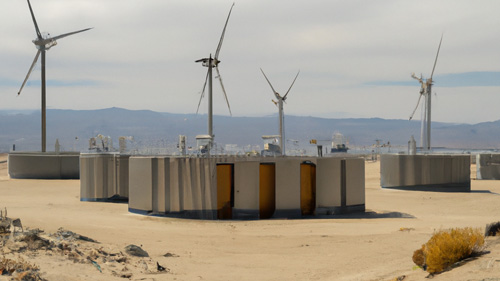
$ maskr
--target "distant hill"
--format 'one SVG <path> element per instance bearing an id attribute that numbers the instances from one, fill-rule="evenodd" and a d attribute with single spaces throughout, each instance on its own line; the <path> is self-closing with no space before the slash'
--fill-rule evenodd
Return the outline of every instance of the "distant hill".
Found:
<path id="1" fill-rule="evenodd" d="M 119 136 L 133 136 L 135 147 L 166 147 L 175 148 L 179 134 L 188 136 L 188 145 L 194 145 L 196 134 L 206 134 L 207 122 L 207 115 L 159 113 L 147 110 L 130 110 L 118 108 L 110 108 L 98 110 L 47 110 L 47 149 L 52 151 L 57 137 L 64 150 L 86 150 L 88 146 L 88 139 L 99 134 L 112 137 L 116 148 Z M 406 146 L 411 134 L 419 143 L 420 121 L 390 120 L 377 118 L 341 119 L 332 119 L 285 115 L 286 140 L 296 140 L 300 145 L 307 146 L 310 139 L 316 139 L 328 146 L 333 134 L 338 131 L 350 139 L 350 145 L 371 146 L 378 138 L 384 143 L 389 142 L 393 145 Z M 432 123 L 432 147 L 494 149 L 500 148 L 500 121 L 471 124 Z M 262 145 L 261 135 L 278 134 L 279 124 L 277 116 L 259 117 L 236 117 L 214 116 L 214 131 L 218 145 L 235 144 L 240 147 Z M 0 152 L 8 152 L 15 143 L 17 150 L 40 150 L 40 112 L 22 112 L 0 111 Z"/>

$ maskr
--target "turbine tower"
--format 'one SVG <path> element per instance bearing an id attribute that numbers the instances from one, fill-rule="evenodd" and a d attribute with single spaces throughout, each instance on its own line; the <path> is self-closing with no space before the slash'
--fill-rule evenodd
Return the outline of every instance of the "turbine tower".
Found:
<path id="1" fill-rule="evenodd" d="M 433 81 L 432 79 L 433 75 L 437 62 L 442 41 L 443 35 L 441 38 L 438 48 L 433 68 L 431 74 L 430 78 L 423 80 L 422 76 L 421 74 L 420 78 L 415 75 L 415 73 L 412 73 L 411 77 L 419 81 L 421 85 L 420 93 L 418 101 L 416 106 L 409 119 L 410 120 L 412 119 L 420 103 L 422 96 L 424 96 L 424 106 L 422 109 L 421 137 L 421 146 L 424 151 L 431 151 L 431 98 Z"/>
<path id="2" fill-rule="evenodd" d="M 284 96 L 281 96 L 273 87 L 271 83 L 261 68 L 261 71 L 269 84 L 277 100 L 277 101 L 272 100 L 275 105 L 278 106 L 279 110 L 280 130 L 280 141 L 281 153 L 282 155 L 286 155 L 285 148 L 285 144 L 284 139 L 285 141 L 284 119 L 283 103 L 286 101 L 288 93 L 289 93 L 295 82 L 300 72 L 300 69 L 298 72 L 288 90 Z"/>
<path id="3" fill-rule="evenodd" d="M 29 0 L 27 0 L 30 11 L 35 28 L 37 36 L 37 38 L 32 41 L 35 45 L 38 50 L 31 66 L 26 77 L 23 82 L 21 87 L 18 93 L 19 96 L 29 78 L 38 59 L 41 54 L 41 128 L 41 148 L 42 152 L 46 152 L 46 76 L 45 69 L 46 51 L 57 44 L 56 40 L 78 33 L 86 31 L 92 28 L 88 28 L 81 30 L 67 33 L 52 37 L 48 34 L 44 36 L 42 36 L 37 23 Z"/>
<path id="4" fill-rule="evenodd" d="M 198 113 L 201 102 L 204 96 L 205 91 L 208 81 L 208 134 L 211 138 L 209 146 L 210 151 L 214 137 L 213 130 L 213 97 L 212 93 L 213 89 L 212 84 L 212 68 L 216 69 L 217 74 L 216 78 L 218 78 L 220 82 L 223 93 L 228 107 L 230 115 L 232 116 L 230 107 L 227 96 L 218 67 L 218 65 L 221 61 L 219 59 L 220 48 L 221 49 L 227 26 L 234 4 L 234 2 L 231 7 L 222 32 L 215 54 L 214 58 L 212 58 L 212 54 L 210 54 L 209 58 L 203 58 L 195 61 L 196 63 L 201 62 L 203 67 L 208 67 L 208 69 L 204 85 L 201 94 L 197 110 L 197 114 Z"/>

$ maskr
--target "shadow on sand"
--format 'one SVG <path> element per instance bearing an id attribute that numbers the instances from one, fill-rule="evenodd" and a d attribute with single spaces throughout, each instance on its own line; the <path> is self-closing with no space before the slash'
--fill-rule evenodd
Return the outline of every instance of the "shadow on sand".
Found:
<path id="1" fill-rule="evenodd" d="M 470 193 L 484 193 L 496 195 L 500 195 L 499 193 L 493 192 L 489 190 L 471 190 Z"/>
<path id="2" fill-rule="evenodd" d="M 377 212 L 368 210 L 364 212 L 346 214 L 328 215 L 321 216 L 311 217 L 311 219 L 376 219 L 397 218 L 403 218 L 412 219 L 417 218 L 410 214 L 399 212 Z"/>

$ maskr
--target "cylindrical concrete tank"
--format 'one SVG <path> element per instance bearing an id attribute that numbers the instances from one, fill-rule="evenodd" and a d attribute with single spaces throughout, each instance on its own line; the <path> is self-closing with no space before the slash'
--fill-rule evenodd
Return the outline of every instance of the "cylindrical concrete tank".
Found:
<path id="1" fill-rule="evenodd" d="M 382 188 L 393 188 L 417 190 L 428 191 L 470 191 L 470 155 L 440 155 L 436 154 L 414 155 L 407 155 L 383 154 L 380 162 L 381 184 Z"/>
<path id="2" fill-rule="evenodd" d="M 129 193 L 129 155 L 124 155 L 112 153 L 94 153 L 90 154 L 81 154 L 80 159 L 80 172 L 81 176 L 80 185 L 80 201 L 123 201 L 128 199 Z"/>
<path id="3" fill-rule="evenodd" d="M 79 179 L 79 153 L 75 152 L 65 152 L 61 153 L 45 152 L 11 152 L 8 157 L 8 165 L 9 175 L 11 178 L 22 179 Z"/>
<path id="4" fill-rule="evenodd" d="M 216 157 L 210 158 L 135 156 L 130 158 L 129 211 L 137 213 L 201 219 L 244 219 L 283 218 L 299 218 L 305 215 L 329 215 L 347 212 L 363 212 L 365 204 L 364 179 L 364 160 L 360 158 L 322 158 L 318 159 L 310 157 L 257 158 Z"/>
<path id="5" fill-rule="evenodd" d="M 476 154 L 476 178 L 479 180 L 500 180 L 500 154 Z"/>

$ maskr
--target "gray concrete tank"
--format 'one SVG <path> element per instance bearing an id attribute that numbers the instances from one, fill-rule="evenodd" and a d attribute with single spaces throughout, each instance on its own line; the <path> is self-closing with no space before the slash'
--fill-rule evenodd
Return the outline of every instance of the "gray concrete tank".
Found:
<path id="1" fill-rule="evenodd" d="M 82 153 L 80 157 L 80 201 L 127 201 L 129 194 L 129 155 L 124 155 L 116 153 Z"/>
<path id="2" fill-rule="evenodd" d="M 58 153 L 50 152 L 11 152 L 8 156 L 8 170 L 10 178 L 19 179 L 80 179 L 79 168 L 79 152 L 62 152 Z"/>

